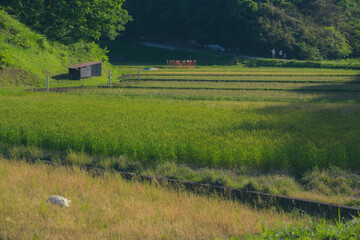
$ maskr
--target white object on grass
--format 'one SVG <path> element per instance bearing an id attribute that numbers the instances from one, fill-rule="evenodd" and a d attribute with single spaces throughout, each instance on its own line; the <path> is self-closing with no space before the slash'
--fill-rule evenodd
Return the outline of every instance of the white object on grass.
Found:
<path id="1" fill-rule="evenodd" d="M 69 207 L 71 203 L 71 200 L 70 200 L 58 195 L 54 195 L 50 197 L 47 200 L 47 202 L 49 202 L 53 204 L 62 206 Z"/>

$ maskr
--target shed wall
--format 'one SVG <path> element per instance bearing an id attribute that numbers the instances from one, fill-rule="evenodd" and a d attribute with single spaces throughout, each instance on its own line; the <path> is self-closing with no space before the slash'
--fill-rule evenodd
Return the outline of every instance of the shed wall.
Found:
<path id="1" fill-rule="evenodd" d="M 101 76 L 102 74 L 102 64 L 100 63 L 83 63 L 85 64 L 80 64 L 69 67 L 69 72 L 70 78 L 76 80 L 80 80 L 81 78 L 85 78 L 95 76 Z"/>

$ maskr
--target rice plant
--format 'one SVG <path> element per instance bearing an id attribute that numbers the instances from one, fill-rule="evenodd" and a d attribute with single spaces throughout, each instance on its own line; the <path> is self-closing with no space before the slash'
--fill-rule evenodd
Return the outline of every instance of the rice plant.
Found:
<path id="1" fill-rule="evenodd" d="M 67 151 L 72 150 L 96 155 L 115 156 L 124 155 L 148 165 L 169 161 L 199 166 L 235 168 L 243 165 L 266 171 L 274 169 L 288 171 L 295 174 L 301 174 L 313 168 L 327 168 L 331 166 L 358 169 L 360 154 L 360 115 L 357 104 L 301 104 L 289 103 L 188 101 L 178 100 L 122 97 L 117 95 L 84 95 L 55 94 L 30 94 L 22 96 L 0 96 L 0 142 L 40 147 L 47 149 Z"/>

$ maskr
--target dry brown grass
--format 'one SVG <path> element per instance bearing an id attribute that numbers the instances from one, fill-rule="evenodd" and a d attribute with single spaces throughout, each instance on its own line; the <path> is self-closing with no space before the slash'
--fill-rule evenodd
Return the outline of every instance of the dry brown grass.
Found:
<path id="1" fill-rule="evenodd" d="M 299 220 L 286 215 L 267 210 L 255 210 L 239 203 L 212 197 L 199 196 L 188 192 L 171 190 L 149 184 L 145 184 L 123 180 L 118 174 L 106 173 L 96 176 L 77 168 L 73 169 L 62 167 L 52 167 L 40 164 L 31 165 L 23 162 L 0 159 L 0 239 L 29 239 L 34 237 L 42 239 L 160 239 L 166 237 L 170 239 L 205 239 L 235 235 L 255 234 L 259 232 L 259 224 L 264 221 L 270 226 L 275 226 L 281 222 L 291 223 Z M 45 199 L 54 194 L 62 195 L 72 200 L 72 205 L 67 209 L 47 204 Z"/>

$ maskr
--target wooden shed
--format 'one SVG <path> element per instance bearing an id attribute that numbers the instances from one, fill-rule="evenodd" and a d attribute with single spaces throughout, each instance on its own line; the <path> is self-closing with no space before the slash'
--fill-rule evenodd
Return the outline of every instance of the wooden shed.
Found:
<path id="1" fill-rule="evenodd" d="M 86 78 L 94 76 L 101 76 L 102 74 L 102 66 L 101 62 L 87 62 L 89 63 L 85 63 L 74 65 L 69 67 L 69 74 L 71 79 L 78 80 L 82 78 Z"/>

